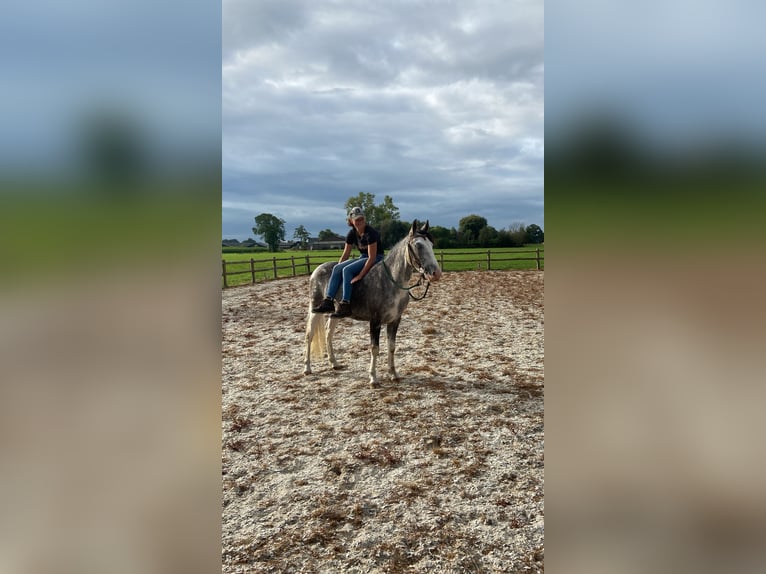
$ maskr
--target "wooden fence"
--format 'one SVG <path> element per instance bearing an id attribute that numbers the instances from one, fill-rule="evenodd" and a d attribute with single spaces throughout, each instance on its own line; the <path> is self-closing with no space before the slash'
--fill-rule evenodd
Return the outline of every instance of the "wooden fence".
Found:
<path id="1" fill-rule="evenodd" d="M 291 256 L 287 258 L 251 259 L 247 261 L 230 261 L 222 260 L 222 276 L 224 288 L 230 287 L 228 277 L 246 275 L 250 275 L 250 283 L 254 284 L 258 281 L 309 274 L 318 266 L 327 261 L 337 261 L 337 256 L 322 256 L 305 254 L 305 256 Z M 542 270 L 544 262 L 544 253 L 538 248 L 532 251 L 497 252 L 493 253 L 491 249 L 484 252 L 449 252 L 446 260 L 444 251 L 436 252 L 442 271 L 473 269 L 472 264 L 477 264 L 477 269 L 491 270 L 494 262 L 495 269 L 504 268 L 503 263 L 511 261 L 535 261 L 537 270 Z M 454 256 L 470 256 L 470 259 L 455 259 Z M 515 257 L 519 254 L 535 254 L 528 257 Z M 452 264 L 458 264 L 456 269 L 447 268 Z M 240 285 L 247 282 L 236 282 Z M 235 265 L 237 270 L 231 270 Z M 243 271 L 242 266 L 248 267 Z M 503 257 L 513 255 L 514 257 Z"/>
<path id="2" fill-rule="evenodd" d="M 496 269 L 498 268 L 497 264 L 512 261 L 536 261 L 536 270 L 542 270 L 544 259 L 544 254 L 538 247 L 533 251 L 495 252 L 494 257 L 492 250 L 486 250 L 486 257 L 482 251 L 481 257 L 478 257 L 479 253 L 475 251 L 469 252 L 449 252 L 449 258 L 445 262 L 444 251 L 440 251 L 436 254 L 439 260 L 440 268 L 444 271 L 450 271 L 447 267 L 451 264 L 477 263 L 480 270 L 481 264 L 486 263 L 485 270 L 493 270 L 492 263 L 496 264 Z M 509 255 L 516 255 L 518 254 L 536 254 L 531 257 L 502 257 Z M 467 256 L 471 256 L 471 259 L 455 259 L 454 256 Z M 460 270 L 465 269 L 465 266 L 459 265 Z"/>

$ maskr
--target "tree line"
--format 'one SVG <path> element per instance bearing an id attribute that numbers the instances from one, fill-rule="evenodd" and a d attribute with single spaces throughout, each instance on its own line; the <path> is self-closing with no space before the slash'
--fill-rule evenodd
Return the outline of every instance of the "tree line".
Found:
<path id="1" fill-rule="evenodd" d="M 431 225 L 430 231 L 434 239 L 435 247 L 440 249 L 480 247 L 485 248 L 522 246 L 526 244 L 539 244 L 544 242 L 544 232 L 537 224 L 525 225 L 521 223 L 512 224 L 506 229 L 498 230 L 488 224 L 487 219 L 479 215 L 472 214 L 460 219 L 458 228 L 447 228 L 437 225 Z M 398 242 L 409 230 L 411 224 L 400 219 L 399 210 L 387 194 L 381 204 L 375 204 L 375 194 L 362 192 L 356 196 L 349 198 L 344 205 L 346 211 L 355 206 L 360 206 L 365 214 L 368 223 L 380 232 L 384 249 L 388 249 Z M 285 220 L 268 213 L 262 213 L 255 217 L 255 225 L 252 229 L 254 234 L 263 238 L 270 251 L 277 251 L 280 243 L 286 239 Z M 308 246 L 310 234 L 302 224 L 294 229 L 293 238 L 304 250 Z M 324 240 L 345 237 L 345 232 L 339 236 L 329 229 L 319 231 L 318 240 Z"/>

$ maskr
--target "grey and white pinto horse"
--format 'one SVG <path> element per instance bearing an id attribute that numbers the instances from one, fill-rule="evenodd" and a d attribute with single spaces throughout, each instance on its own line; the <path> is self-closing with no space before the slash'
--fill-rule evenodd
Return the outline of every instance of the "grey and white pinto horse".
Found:
<path id="1" fill-rule="evenodd" d="M 427 282 L 439 280 L 442 273 L 433 251 L 433 240 L 430 234 L 428 221 L 418 230 L 416 219 L 407 235 L 389 251 L 382 262 L 373 266 L 363 280 L 354 285 L 351 303 L 351 319 L 369 321 L 371 361 L 369 368 L 369 382 L 372 387 L 379 387 L 376 372 L 381 326 L 387 324 L 388 365 L 391 378 L 395 381 L 400 380 L 394 365 L 395 340 L 401 317 L 411 298 L 407 285 L 415 271 Z M 334 354 L 332 339 L 338 319 L 318 313 L 312 313 L 311 308 L 322 301 L 333 268 L 338 262 L 328 262 L 319 266 L 310 276 L 310 297 L 306 332 L 305 375 L 311 374 L 311 358 L 321 359 L 325 352 L 333 369 L 340 369 Z"/>

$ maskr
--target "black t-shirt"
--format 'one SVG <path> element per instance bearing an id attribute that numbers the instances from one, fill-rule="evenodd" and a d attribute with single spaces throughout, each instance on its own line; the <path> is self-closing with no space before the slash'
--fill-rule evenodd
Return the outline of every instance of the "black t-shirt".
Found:
<path id="1" fill-rule="evenodd" d="M 368 256 L 368 246 L 377 242 L 377 254 L 382 256 L 384 252 L 381 241 L 379 232 L 369 225 L 366 225 L 364 232 L 361 236 L 357 234 L 356 228 L 351 228 L 348 233 L 346 239 L 346 244 L 355 245 L 363 255 Z"/>

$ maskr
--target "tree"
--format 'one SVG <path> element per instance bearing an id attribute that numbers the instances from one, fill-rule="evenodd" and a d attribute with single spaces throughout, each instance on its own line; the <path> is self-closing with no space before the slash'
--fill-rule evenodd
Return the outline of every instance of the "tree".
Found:
<path id="1" fill-rule="evenodd" d="M 467 245 L 479 238 L 479 234 L 482 229 L 488 225 L 487 220 L 481 216 L 472 214 L 463 218 L 459 221 L 459 232 L 463 240 Z"/>
<path id="2" fill-rule="evenodd" d="M 393 200 L 390 196 L 386 195 L 382 204 L 376 207 L 377 214 L 379 221 L 383 221 L 387 219 L 394 221 L 399 221 L 400 219 L 399 208 L 394 205 Z"/>
<path id="3" fill-rule="evenodd" d="M 408 233 L 411 224 L 398 220 L 386 219 L 379 224 L 378 228 L 377 228 L 381 236 L 381 240 L 384 249 L 388 249 L 394 245 Z"/>
<path id="4" fill-rule="evenodd" d="M 514 223 L 509 227 L 507 232 L 513 246 L 523 246 L 525 242 L 526 238 L 526 229 L 523 223 Z"/>
<path id="5" fill-rule="evenodd" d="M 400 221 L 399 209 L 395 205 L 392 198 L 388 195 L 384 196 L 383 202 L 379 205 L 375 205 L 375 195 L 361 191 L 357 196 L 350 197 L 345 203 L 345 209 L 348 213 L 351 207 L 359 206 L 365 214 L 366 219 L 368 223 L 377 229 L 385 220 Z"/>
<path id="6" fill-rule="evenodd" d="M 490 247 L 497 246 L 498 240 L 498 233 L 496 229 L 488 225 L 481 228 L 478 235 L 478 241 L 480 247 Z"/>
<path id="7" fill-rule="evenodd" d="M 310 234 L 303 225 L 299 225 L 295 230 L 293 236 L 294 239 L 298 240 L 301 249 L 304 250 L 306 249 L 310 238 Z"/>
<path id="8" fill-rule="evenodd" d="M 544 232 L 539 226 L 535 224 L 528 225 L 525 230 L 526 238 L 526 243 L 535 244 L 540 244 L 544 242 Z"/>
<path id="9" fill-rule="evenodd" d="M 252 228 L 254 234 L 258 235 L 263 237 L 264 242 L 268 245 L 269 251 L 275 252 L 278 248 L 279 242 L 285 240 L 285 229 L 284 227 L 285 221 L 271 214 L 263 213 L 255 217 L 256 226 Z"/>
<path id="10" fill-rule="evenodd" d="M 325 229 L 325 230 L 320 231 L 318 235 L 318 239 L 321 241 L 333 240 L 338 236 L 336 233 L 329 229 Z"/>
<path id="11" fill-rule="evenodd" d="M 435 247 L 442 249 L 449 248 L 453 246 L 453 242 L 451 236 L 451 231 L 444 227 L 438 225 L 430 227 L 429 231 L 434 239 L 435 243 Z"/>

